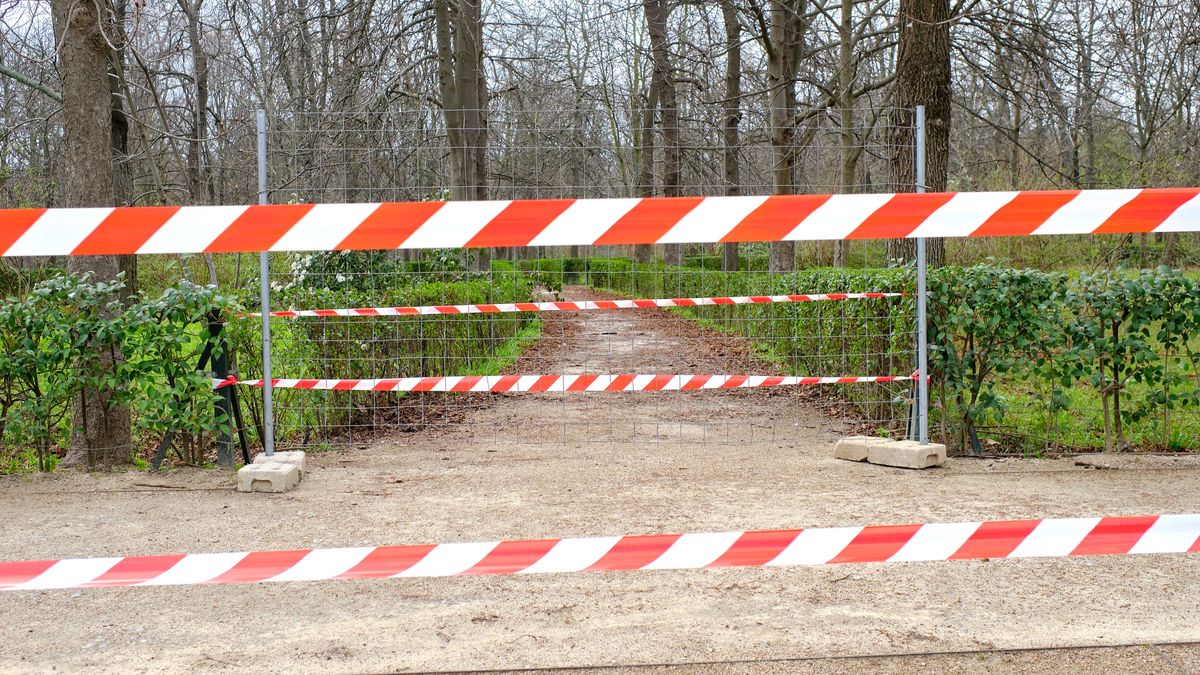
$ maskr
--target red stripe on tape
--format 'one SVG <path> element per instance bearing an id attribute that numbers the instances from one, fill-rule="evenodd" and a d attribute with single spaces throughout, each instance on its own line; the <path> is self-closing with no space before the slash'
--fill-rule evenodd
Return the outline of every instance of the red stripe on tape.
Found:
<path id="1" fill-rule="evenodd" d="M 400 378 L 394 378 L 390 379 L 382 379 L 371 388 L 375 391 L 389 391 L 398 386 L 400 382 Z"/>
<path id="2" fill-rule="evenodd" d="M 922 525 L 900 525 L 898 526 L 875 526 L 865 527 L 850 543 L 846 548 L 828 563 L 836 563 L 883 562 L 898 552 L 912 537 Z"/>
<path id="3" fill-rule="evenodd" d="M 349 570 L 335 577 L 339 579 L 361 579 L 389 577 L 407 570 L 424 558 L 437 546 L 433 545 L 413 545 L 411 546 L 387 546 L 377 547 L 355 566 Z"/>
<path id="4" fill-rule="evenodd" d="M 1081 192 L 1077 190 L 1059 191 L 1021 192 L 994 213 L 978 228 L 969 236 L 1010 236 L 1029 235 L 1047 220 L 1053 213 L 1076 197 Z"/>
<path id="5" fill-rule="evenodd" d="M 313 204 L 288 204 L 284 205 L 251 205 L 219 235 L 211 242 L 204 252 L 211 253 L 253 251 L 267 251 L 302 218 L 313 208 Z"/>
<path id="6" fill-rule="evenodd" d="M 294 566 L 309 553 L 311 549 L 301 550 L 252 552 L 223 574 L 206 582 L 208 584 L 237 583 L 250 583 L 266 580 L 283 572 Z"/>
<path id="7" fill-rule="evenodd" d="M 606 388 L 607 391 L 624 391 L 634 380 L 636 375 L 628 374 L 620 374 L 615 377 Z"/>
<path id="8" fill-rule="evenodd" d="M 1151 517 L 1117 517 L 1103 518 L 1070 554 L 1073 555 L 1126 554 L 1140 538 L 1157 520 L 1157 516 Z"/>
<path id="9" fill-rule="evenodd" d="M 1007 557 L 1038 525 L 1041 520 L 1019 520 L 1014 521 L 984 522 L 949 559 L 953 560 L 966 559 L 985 559 Z"/>
<path id="10" fill-rule="evenodd" d="M 382 203 L 338 244 L 336 250 L 384 250 L 400 248 L 407 239 L 436 212 L 442 207 L 443 202 L 410 202 L 406 203 Z"/>
<path id="11" fill-rule="evenodd" d="M 59 561 L 55 560 L 39 560 L 35 561 L 5 562 L 0 564 L 0 589 L 16 586 L 30 581 L 43 573 Z"/>
<path id="12" fill-rule="evenodd" d="M 492 387 L 492 392 L 506 392 L 511 391 L 513 387 L 517 385 L 521 377 L 517 375 L 504 375 Z"/>
<path id="13" fill-rule="evenodd" d="M 677 376 L 666 374 L 659 374 L 654 376 L 652 380 L 643 388 L 647 391 L 660 391 Z"/>
<path id="14" fill-rule="evenodd" d="M 953 193 L 911 193 L 909 194 L 897 194 L 863 221 L 857 228 L 847 235 L 846 239 L 904 238 L 908 236 L 933 213 L 953 197 Z"/>
<path id="15" fill-rule="evenodd" d="M 598 375 L 594 374 L 583 374 L 578 376 L 572 384 L 568 387 L 568 391 L 585 391 L 594 381 L 598 379 Z"/>
<path id="16" fill-rule="evenodd" d="M 585 571 L 607 571 L 640 569 L 657 559 L 681 537 L 677 534 L 664 535 L 624 536 L 602 557 L 595 563 Z"/>
<path id="17" fill-rule="evenodd" d="M 437 377 L 425 377 L 420 379 L 413 389 L 413 391 L 420 392 L 427 392 L 432 390 L 445 378 Z"/>
<path id="18" fill-rule="evenodd" d="M 549 552 L 554 545 L 558 543 L 558 539 L 544 540 L 505 541 L 500 543 L 477 564 L 463 573 L 465 575 L 501 574 L 512 574 L 528 567 L 536 562 Z"/>
<path id="19" fill-rule="evenodd" d="M 1173 188 L 1171 189 L 1147 189 L 1142 191 L 1131 200 L 1119 208 L 1102 224 L 1093 232 L 1098 233 L 1137 233 L 1150 232 L 1160 225 L 1181 206 L 1200 194 L 1200 188 Z"/>
<path id="20" fill-rule="evenodd" d="M 761 566 L 775 558 L 795 540 L 803 530 L 754 531 L 743 533 L 729 549 L 708 566 L 712 567 L 737 566 Z"/>
<path id="21" fill-rule="evenodd" d="M 152 235 L 178 211 L 180 207 L 142 207 L 136 208 L 120 207 L 113 210 L 72 252 L 71 255 L 112 255 L 139 250 Z"/>
<path id="22" fill-rule="evenodd" d="M 186 556 L 180 555 L 165 555 L 161 556 L 128 557 L 123 559 L 99 577 L 82 585 L 86 587 L 100 587 L 132 585 L 153 579 L 168 570 Z"/>
<path id="23" fill-rule="evenodd" d="M 466 247 L 519 246 L 526 246 L 576 200 L 570 199 L 546 200 L 513 201 L 467 242 Z"/>
<path id="24" fill-rule="evenodd" d="M 48 209 L 0 209 L 0 255 L 3 255 Z"/>
<path id="25" fill-rule="evenodd" d="M 550 389 L 560 378 L 556 375 L 542 375 L 530 386 L 530 391 L 535 392 L 544 392 Z"/>
<path id="26" fill-rule="evenodd" d="M 450 391 L 457 392 L 468 392 L 482 379 L 481 376 L 464 376 L 461 380 L 452 387 Z"/>
<path id="27" fill-rule="evenodd" d="M 616 222 L 602 235 L 595 241 L 595 245 L 636 244 L 641 243 L 656 242 L 682 218 L 702 201 L 704 197 L 674 197 L 642 200 Z"/>
<path id="28" fill-rule="evenodd" d="M 768 197 L 762 204 L 749 214 L 722 238 L 721 242 L 778 241 L 783 239 L 819 207 L 829 200 L 830 195 L 791 195 Z"/>

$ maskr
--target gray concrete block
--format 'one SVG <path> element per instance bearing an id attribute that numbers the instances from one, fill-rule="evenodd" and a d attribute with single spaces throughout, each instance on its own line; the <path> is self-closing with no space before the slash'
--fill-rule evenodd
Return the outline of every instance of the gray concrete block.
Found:
<path id="1" fill-rule="evenodd" d="M 886 442 L 887 439 L 863 436 L 854 436 L 840 439 L 835 447 L 835 458 L 851 461 L 867 461 L 871 447 L 879 443 Z"/>
<path id="2" fill-rule="evenodd" d="M 264 453 L 260 453 L 254 458 L 253 463 L 257 465 L 274 463 L 281 464 L 288 464 L 296 466 L 300 473 L 300 478 L 303 479 L 305 471 L 306 455 L 304 451 L 281 451 L 269 456 Z"/>
<path id="3" fill-rule="evenodd" d="M 269 462 L 265 463 L 244 465 L 237 473 L 239 492 L 263 492 L 282 493 L 294 489 L 300 481 L 300 469 L 296 465 L 284 463 Z"/>
<path id="4" fill-rule="evenodd" d="M 946 447 L 941 444 L 921 444 L 915 441 L 856 436 L 840 440 L 835 448 L 835 458 L 853 461 L 866 461 L 873 464 L 906 468 L 920 469 L 941 466 L 946 462 Z"/>
<path id="5" fill-rule="evenodd" d="M 887 442 L 871 446 L 867 461 L 874 464 L 906 468 L 920 469 L 940 466 L 944 464 L 946 457 L 946 450 L 944 445 L 938 444 L 921 444 L 915 441 L 907 440 Z"/>

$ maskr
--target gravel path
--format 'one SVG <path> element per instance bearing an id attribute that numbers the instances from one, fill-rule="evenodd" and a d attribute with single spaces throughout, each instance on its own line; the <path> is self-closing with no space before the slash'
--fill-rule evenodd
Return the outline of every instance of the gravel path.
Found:
<path id="1" fill-rule="evenodd" d="M 0 671 L 314 670 L 344 672 L 736 662 L 684 669 L 690 672 L 778 672 L 1043 671 L 1189 672 L 1200 667 L 1200 652 L 1188 646 L 824 661 L 739 663 L 751 660 L 1200 640 L 1200 555 L 854 565 L 820 568 L 748 569 L 304 583 L 240 586 L 127 588 L 0 594 Z M 0 559 L 17 559 L 550 537 L 1065 516 L 1150 514 L 1200 511 L 1200 457 L 1123 457 L 1079 467 L 1074 460 L 953 460 L 945 469 L 919 472 L 834 461 L 831 444 L 845 428 L 795 391 L 639 395 L 513 395 L 468 412 L 458 425 L 395 435 L 367 447 L 313 455 L 311 473 L 298 491 L 281 496 L 235 494 L 230 477 L 212 471 L 178 470 L 162 476 L 62 474 L 0 478 Z M 578 369 L 735 371 L 757 365 L 733 343 L 708 334 L 711 350 L 697 350 L 698 328 L 658 310 L 563 314 L 517 368 L 531 372 Z M 521 429 L 524 424 L 547 434 L 530 444 L 486 440 L 488 429 Z"/>

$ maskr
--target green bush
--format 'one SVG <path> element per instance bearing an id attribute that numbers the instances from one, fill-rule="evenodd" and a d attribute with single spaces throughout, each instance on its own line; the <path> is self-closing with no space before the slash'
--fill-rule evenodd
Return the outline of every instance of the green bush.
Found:
<path id="1" fill-rule="evenodd" d="M 227 312 L 233 305 L 213 289 L 182 282 L 156 298 L 138 297 L 124 305 L 124 282 L 92 282 L 88 276 L 63 275 L 43 281 L 22 298 L 8 298 L 0 308 L 0 442 L 6 461 L 3 471 L 52 468 L 70 435 L 70 415 L 74 402 L 94 390 L 106 394 L 112 402 L 132 406 L 135 439 L 163 435 L 169 429 L 195 439 L 226 427 L 229 421 L 213 419 L 213 391 L 208 376 L 195 373 L 195 363 L 207 337 L 207 317 L 213 312 Z"/>
<path id="2" fill-rule="evenodd" d="M 719 254 L 690 255 L 684 258 L 684 266 L 718 271 L 723 269 L 723 256 Z M 762 272 L 768 270 L 768 255 L 756 255 L 738 254 L 738 271 Z"/>
<path id="3" fill-rule="evenodd" d="M 981 265 L 967 269 L 945 268 L 930 274 L 930 360 L 940 415 L 951 446 L 981 452 L 980 429 L 986 425 L 1012 429 L 1017 437 L 1041 442 L 1024 445 L 1035 452 L 1052 445 L 1071 445 L 1058 439 L 1062 422 L 1091 413 L 1085 406 L 1097 399 L 1102 417 L 1100 437 L 1090 428 L 1086 437 L 1072 442 L 1113 450 L 1130 448 L 1127 427 L 1156 416 L 1160 424 L 1160 446 L 1194 445 L 1199 439 L 1176 436 L 1172 412 L 1200 404 L 1195 336 L 1200 326 L 1200 291 L 1192 280 L 1169 268 L 1137 272 L 1103 272 L 1070 279 L 1064 275 Z M 1033 409 L 1018 420 L 1009 420 L 1017 404 Z"/>
<path id="4" fill-rule="evenodd" d="M 959 448 L 970 446 L 977 453 L 981 451 L 978 428 L 989 421 L 1002 422 L 1005 411 L 1004 401 L 995 391 L 999 376 L 1018 370 L 1026 377 L 1043 376 L 1053 371 L 1048 365 L 1062 344 L 1061 323 L 1053 318 L 1058 315 L 1066 281 L 1064 275 L 980 265 L 970 268 L 945 268 L 934 271 L 929 278 L 929 361 L 937 391 L 941 393 L 940 409 L 952 422 Z M 1066 405 L 1061 390 L 1053 389 L 1051 400 L 1055 411 Z"/>

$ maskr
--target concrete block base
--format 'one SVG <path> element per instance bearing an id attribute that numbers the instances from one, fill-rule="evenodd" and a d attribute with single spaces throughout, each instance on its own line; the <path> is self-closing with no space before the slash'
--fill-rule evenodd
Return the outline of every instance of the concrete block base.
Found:
<path id="1" fill-rule="evenodd" d="M 281 463 L 270 462 L 266 463 L 245 465 L 238 472 L 238 492 L 260 492 L 283 493 L 293 489 L 300 483 L 300 469 L 296 465 Z"/>
<path id="2" fill-rule="evenodd" d="M 941 444 L 921 444 L 915 441 L 905 440 L 894 440 L 872 437 L 857 436 L 840 439 L 835 448 L 835 458 L 896 467 L 919 469 L 942 466 L 946 458 L 946 447 Z"/>
<path id="3" fill-rule="evenodd" d="M 304 476 L 306 459 L 305 451 L 281 451 L 269 456 L 264 453 L 257 454 L 252 463 L 256 465 L 271 464 L 288 464 L 296 466 L 299 471 L 301 480 Z"/>
<path id="4" fill-rule="evenodd" d="M 863 436 L 853 436 L 839 440 L 835 447 L 835 458 L 840 459 L 859 462 L 868 461 L 870 445 L 886 441 L 886 439 Z"/>

